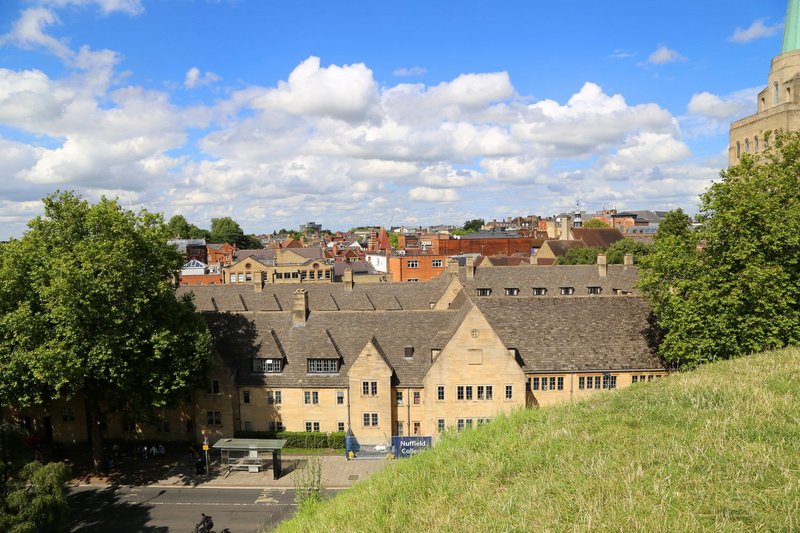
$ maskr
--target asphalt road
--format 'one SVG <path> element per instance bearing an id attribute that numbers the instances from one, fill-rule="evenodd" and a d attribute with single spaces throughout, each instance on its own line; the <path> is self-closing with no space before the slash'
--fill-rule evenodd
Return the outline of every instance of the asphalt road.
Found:
<path id="1" fill-rule="evenodd" d="M 70 532 L 141 533 L 191 532 L 203 513 L 213 516 L 215 531 L 220 532 L 226 528 L 232 533 L 243 533 L 267 531 L 293 514 L 295 510 L 293 489 L 267 488 L 192 488 L 130 487 L 123 486 L 101 487 L 84 486 L 71 489 L 69 499 L 71 511 Z M 326 491 L 326 498 L 335 492 Z"/>

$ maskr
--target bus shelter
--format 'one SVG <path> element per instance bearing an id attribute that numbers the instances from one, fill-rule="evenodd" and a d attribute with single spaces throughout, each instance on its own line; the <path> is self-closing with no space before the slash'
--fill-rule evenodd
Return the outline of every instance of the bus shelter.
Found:
<path id="1" fill-rule="evenodd" d="M 271 456 L 273 475 L 273 479 L 279 479 L 281 475 L 281 450 L 286 444 L 286 439 L 258 439 L 224 438 L 219 440 L 213 445 L 213 449 L 220 449 L 222 466 L 227 468 L 228 473 L 233 470 L 246 470 L 250 472 L 259 472 L 267 467 Z"/>

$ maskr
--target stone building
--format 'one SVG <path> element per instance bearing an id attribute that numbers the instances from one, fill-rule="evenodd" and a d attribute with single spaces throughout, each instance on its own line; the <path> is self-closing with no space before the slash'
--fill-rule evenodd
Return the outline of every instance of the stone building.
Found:
<path id="1" fill-rule="evenodd" d="M 792 132 L 800 129 L 800 97 L 797 92 L 800 88 L 800 0 L 789 0 L 784 29 L 784 34 L 781 53 L 772 59 L 767 85 L 757 96 L 757 112 L 753 115 L 743 118 L 732 123 L 730 129 L 729 156 L 729 167 L 738 164 L 741 155 L 746 153 L 757 154 L 768 147 L 769 133 L 779 129 L 785 132 Z"/>
<path id="2" fill-rule="evenodd" d="M 446 428 L 461 430 L 478 425 L 515 409 L 575 400 L 600 391 L 624 387 L 668 372 L 655 353 L 656 336 L 646 302 L 635 295 L 636 267 L 619 265 L 561 266 L 544 269 L 529 265 L 477 268 L 472 261 L 464 267 L 448 261 L 444 273 L 429 283 L 331 284 L 286 285 L 282 284 L 181 287 L 179 293 L 191 292 L 212 333 L 219 365 L 206 390 L 198 391 L 186 405 L 149 421 L 130 420 L 123 415 L 108 422 L 107 437 L 152 440 L 187 440 L 205 434 L 213 440 L 242 431 L 346 431 L 363 440 L 386 442 L 393 435 L 437 435 Z M 21 414 L 59 440 L 69 443 L 85 441 L 85 417 L 79 402 Z"/>

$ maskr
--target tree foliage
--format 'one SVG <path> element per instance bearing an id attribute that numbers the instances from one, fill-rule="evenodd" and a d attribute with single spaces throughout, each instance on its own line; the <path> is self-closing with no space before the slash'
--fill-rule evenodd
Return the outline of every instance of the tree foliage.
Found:
<path id="1" fill-rule="evenodd" d="M 586 228 L 601 229 L 610 228 L 610 226 L 602 220 L 597 218 L 593 218 L 583 223 L 583 227 Z"/>
<path id="2" fill-rule="evenodd" d="M 650 245 L 644 243 L 630 238 L 624 238 L 614 243 L 606 250 L 607 260 L 607 264 L 624 264 L 624 255 L 631 255 L 633 259 L 634 264 L 639 264 L 644 257 L 649 254 Z"/>
<path id="3" fill-rule="evenodd" d="M 188 222 L 183 215 L 176 214 L 167 221 L 167 226 L 169 229 L 171 238 L 194 239 L 210 239 L 210 232 L 206 230 L 189 223 Z"/>
<path id="4" fill-rule="evenodd" d="M 56 462 L 43 465 L 37 461 L 24 466 L 21 471 L 7 480 L 3 493 L 2 506 L 0 510 L 0 530 L 24 533 L 35 533 L 47 531 L 63 531 L 67 523 L 69 512 L 65 483 L 69 478 L 69 468 L 62 463 Z"/>
<path id="5" fill-rule="evenodd" d="M 239 224 L 230 217 L 222 217 L 220 218 L 213 218 L 211 222 L 210 241 L 217 243 L 224 243 L 234 244 L 240 249 L 255 249 L 262 248 L 261 241 L 253 235 L 245 235 Z"/>
<path id="6" fill-rule="evenodd" d="M 462 230 L 466 232 L 475 232 L 479 231 L 483 227 L 485 223 L 484 219 L 473 219 L 471 220 L 465 221 L 464 226 L 463 224 Z"/>
<path id="7" fill-rule="evenodd" d="M 688 228 L 688 217 L 681 212 L 674 212 L 661 224 L 652 249 L 642 266 L 640 286 L 648 296 L 664 335 L 660 350 L 667 361 L 678 365 L 689 366 L 797 343 L 800 338 L 800 146 L 800 134 L 779 134 L 770 148 L 755 158 L 745 154 L 739 164 L 721 173 L 721 181 L 714 184 L 701 196 L 700 217 L 705 223 L 695 232 Z"/>
<path id="8" fill-rule="evenodd" d="M 564 256 L 558 257 L 556 264 L 559 265 L 583 265 L 596 264 L 598 254 L 603 253 L 603 249 L 596 247 L 583 247 L 581 248 L 572 248 L 567 251 Z"/>
<path id="9" fill-rule="evenodd" d="M 33 405 L 60 398 L 84 397 L 93 419 L 95 462 L 99 465 L 102 436 L 98 428 L 107 413 L 124 410 L 136 415 L 171 405 L 203 382 L 209 364 L 210 334 L 189 298 L 176 299 L 175 278 L 183 260 L 174 247 L 166 243 L 170 235 L 160 216 L 143 211 L 138 214 L 122 209 L 116 201 L 104 199 L 93 205 L 69 192 L 52 194 L 44 199 L 44 215 L 32 220 L 23 238 L 9 242 L 0 259 L 0 383 L 0 401 L 13 405 Z"/>

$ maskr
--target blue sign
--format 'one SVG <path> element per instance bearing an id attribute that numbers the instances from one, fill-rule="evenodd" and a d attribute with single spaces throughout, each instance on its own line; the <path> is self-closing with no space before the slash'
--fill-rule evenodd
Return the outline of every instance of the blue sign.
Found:
<path id="1" fill-rule="evenodd" d="M 398 458 L 407 458 L 432 447 L 432 437 L 414 436 L 392 436 L 392 445 L 395 457 Z"/>

